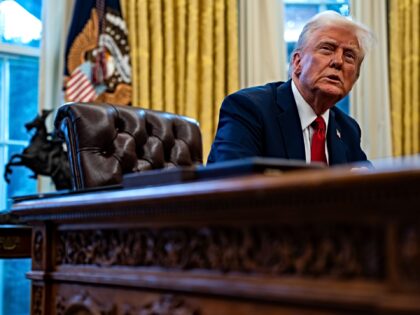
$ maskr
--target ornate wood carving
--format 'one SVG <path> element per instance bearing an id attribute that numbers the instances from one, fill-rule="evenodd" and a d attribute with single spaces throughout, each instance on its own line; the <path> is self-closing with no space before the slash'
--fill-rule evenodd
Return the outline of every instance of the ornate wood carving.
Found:
<path id="1" fill-rule="evenodd" d="M 33 263 L 34 263 L 39 266 L 42 264 L 43 256 L 43 244 L 44 238 L 42 232 L 43 231 L 38 230 L 34 232 L 33 247 L 33 251 L 32 249 L 33 255 Z"/>
<path id="2" fill-rule="evenodd" d="M 68 298 L 62 296 L 58 296 L 56 302 L 56 314 L 59 315 L 116 315 L 116 306 L 110 302 L 106 305 L 101 304 L 94 299 L 87 291 L 82 291 L 81 293 Z"/>
<path id="3" fill-rule="evenodd" d="M 146 315 L 200 315 L 201 313 L 199 309 L 190 305 L 182 298 L 171 295 L 163 295 L 160 299 L 147 304 L 138 308 L 132 306 L 126 305 L 123 306 L 122 315 L 133 315 L 137 314 Z"/>
<path id="4" fill-rule="evenodd" d="M 195 309 L 186 303 L 183 299 L 175 297 L 172 295 L 164 295 L 160 299 L 141 308 L 139 313 L 143 315 L 171 315 L 175 314 L 184 315 L 200 315 L 199 309 Z"/>
<path id="5" fill-rule="evenodd" d="M 406 280 L 419 286 L 420 278 L 420 226 L 406 225 L 400 229 L 399 242 L 399 255 L 396 256 L 400 258 L 399 261 L 399 267 L 402 277 Z"/>
<path id="6" fill-rule="evenodd" d="M 32 300 L 31 304 L 32 306 L 32 310 L 31 314 L 34 315 L 42 315 L 43 313 L 43 287 L 41 286 L 33 285 L 32 288 Z"/>
<path id="7" fill-rule="evenodd" d="M 127 266 L 155 266 L 185 270 L 194 269 L 207 269 L 225 272 L 233 271 L 246 273 L 253 272 L 269 274 L 290 274 L 311 276 L 358 277 L 378 279 L 384 277 L 384 230 L 370 226 L 298 226 L 284 225 L 275 227 L 269 226 L 260 226 L 243 228 L 215 227 L 189 228 L 185 227 L 154 229 L 136 229 L 116 230 L 110 229 L 79 231 L 60 231 L 57 246 L 56 264 L 92 264 L 104 266 L 116 265 Z"/>

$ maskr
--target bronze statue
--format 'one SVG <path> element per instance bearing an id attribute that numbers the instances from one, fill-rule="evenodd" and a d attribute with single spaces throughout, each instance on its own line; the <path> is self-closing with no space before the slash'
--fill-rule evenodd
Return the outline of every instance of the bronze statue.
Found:
<path id="1" fill-rule="evenodd" d="M 35 128 L 36 132 L 32 137 L 28 146 L 24 149 L 22 153 L 12 155 L 5 168 L 4 177 L 7 183 L 11 183 L 9 177 L 12 173 L 12 167 L 17 166 L 26 166 L 34 172 L 31 178 L 36 178 L 38 174 L 51 177 L 57 190 L 71 188 L 71 181 L 69 164 L 67 154 L 63 148 L 63 141 L 51 133 L 48 133 L 45 124 L 45 120 L 52 110 L 43 110 L 41 115 L 39 115 L 33 120 L 25 124 L 25 127 L 28 132 Z"/>

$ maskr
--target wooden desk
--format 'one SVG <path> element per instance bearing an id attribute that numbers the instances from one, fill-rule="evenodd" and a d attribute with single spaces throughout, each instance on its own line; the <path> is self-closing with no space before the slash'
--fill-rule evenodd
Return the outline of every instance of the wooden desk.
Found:
<path id="1" fill-rule="evenodd" d="M 203 315 L 288 314 L 420 314 L 420 169 L 356 174 L 345 170 L 332 169 L 279 175 L 265 175 L 120 191 L 102 192 L 23 202 L 15 206 L 13 213 L 32 225 L 32 271 L 27 275 L 32 281 L 32 314 L 90 315 L 105 314 Z"/>

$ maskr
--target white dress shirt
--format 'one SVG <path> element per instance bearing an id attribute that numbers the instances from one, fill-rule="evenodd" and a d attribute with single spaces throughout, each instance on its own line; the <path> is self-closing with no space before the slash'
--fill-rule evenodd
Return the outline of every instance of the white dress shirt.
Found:
<path id="1" fill-rule="evenodd" d="M 297 107 L 302 129 L 305 151 L 306 163 L 311 163 L 311 143 L 314 130 L 311 126 L 312 123 L 317 117 L 316 113 L 313 111 L 312 107 L 308 104 L 300 93 L 292 79 L 292 90 Z M 321 115 L 325 122 L 326 126 L 326 130 L 328 130 L 329 113 L 329 109 Z M 325 150 L 327 161 L 328 163 L 329 159 L 327 145 L 327 141 L 325 141 Z"/>

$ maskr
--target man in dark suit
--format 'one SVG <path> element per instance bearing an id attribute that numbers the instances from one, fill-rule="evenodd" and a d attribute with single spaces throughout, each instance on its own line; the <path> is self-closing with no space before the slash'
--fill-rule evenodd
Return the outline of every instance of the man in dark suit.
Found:
<path id="1" fill-rule="evenodd" d="M 305 25 L 292 56 L 289 71 L 292 78 L 286 82 L 270 83 L 266 85 L 244 89 L 226 97 L 221 107 L 218 130 L 208 159 L 208 163 L 258 156 L 321 162 L 331 165 L 368 160 L 360 145 L 361 131 L 356 121 L 335 107 L 336 103 L 348 94 L 359 76 L 361 64 L 373 37 L 372 33 L 362 25 L 347 19 L 332 11 L 328 11 L 319 14 Z"/>

